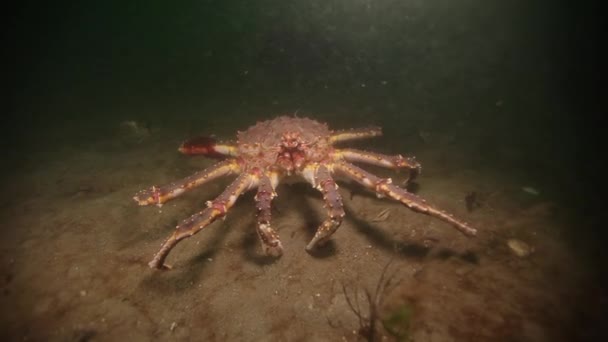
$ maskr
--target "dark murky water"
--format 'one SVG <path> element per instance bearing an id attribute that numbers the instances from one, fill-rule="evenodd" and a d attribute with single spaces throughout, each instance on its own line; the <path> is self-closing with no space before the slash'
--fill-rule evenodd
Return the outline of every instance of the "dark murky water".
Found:
<path id="1" fill-rule="evenodd" d="M 599 340 L 605 333 L 600 325 L 607 302 L 600 247 L 606 233 L 596 230 L 601 221 L 596 146 L 597 65 L 595 19 L 588 8 L 514 1 L 493 4 L 483 0 L 459 1 L 311 1 L 294 4 L 280 1 L 236 2 L 220 5 L 205 1 L 173 8 L 157 4 L 56 5 L 51 8 L 24 5 L 9 23 L 11 68 L 7 127 L 3 136 L 4 158 L 0 220 L 2 227 L 0 276 L 2 281 L 0 333 L 3 340 L 303 340 L 376 339 L 428 341 L 546 341 Z M 209 184 L 158 208 L 136 206 L 132 194 L 151 185 L 171 182 L 211 165 L 212 161 L 182 156 L 175 150 L 184 139 L 201 133 L 230 141 L 238 130 L 282 114 L 312 117 L 337 129 L 376 125 L 384 127 L 384 137 L 353 143 L 354 147 L 390 154 L 416 155 L 424 170 L 412 191 L 479 228 L 478 236 L 469 240 L 447 225 L 385 199 L 378 199 L 348 182 L 340 183 L 347 217 L 327 248 L 313 256 L 303 251 L 315 228 L 325 217 L 321 196 L 304 184 L 282 184 L 277 189 L 272 221 L 282 238 L 286 254 L 275 262 L 263 257 L 255 232 L 253 194 L 242 196 L 225 220 L 177 246 L 169 258 L 174 270 L 154 273 L 146 264 L 176 224 L 198 210 L 230 183 L 228 179 Z M 370 329 L 365 291 L 373 293 L 388 262 L 384 280 L 393 280 L 379 295 L 374 329 Z M 401 184 L 407 175 L 373 167 L 368 170 Z"/>

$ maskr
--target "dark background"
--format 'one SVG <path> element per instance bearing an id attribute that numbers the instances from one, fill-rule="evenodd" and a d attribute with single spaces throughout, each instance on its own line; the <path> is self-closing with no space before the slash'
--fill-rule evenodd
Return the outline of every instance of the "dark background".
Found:
<path id="1" fill-rule="evenodd" d="M 3 182 L 12 182 L 24 169 L 43 166 L 61 145 L 84 145 L 107 137 L 120 121 L 133 118 L 160 126 L 194 122 L 189 114 L 212 102 L 226 111 L 199 114 L 205 119 L 192 125 L 198 127 L 213 114 L 228 121 L 234 114 L 233 127 L 244 128 L 242 111 L 256 118 L 299 110 L 329 122 L 335 127 L 359 126 L 364 122 L 383 125 L 387 136 L 409 139 L 421 128 L 443 133 L 458 132 L 463 151 L 468 151 L 482 168 L 489 165 L 515 177 L 534 181 L 541 190 L 571 212 L 565 216 L 578 228 L 565 236 L 597 269 L 598 281 L 605 281 L 606 208 L 604 167 L 605 57 L 600 51 L 605 39 L 600 26 L 605 17 L 603 9 L 593 1 L 467 0 L 407 1 L 403 0 L 279 1 L 196 1 L 173 3 L 164 1 L 20 2 L 17 8 L 5 8 L 4 53 L 5 104 L 2 117 Z M 353 125 L 345 111 L 353 114 Z M 586 322 L 585 330 L 596 322 Z"/>
<path id="2" fill-rule="evenodd" d="M 604 169 L 600 166 L 606 152 L 602 147 L 604 103 L 602 43 L 600 29 L 601 8 L 593 2 L 445 0 L 431 1 L 259 1 L 194 1 L 171 4 L 161 1 L 54 2 L 50 3 L 24 2 L 5 12 L 5 61 L 6 101 L 3 145 L 5 160 L 13 163 L 4 173 L 18 173 L 23 159 L 52 144 L 85 143 L 104 136 L 104 123 L 120 120 L 125 113 L 115 108 L 157 107 L 147 120 L 180 120 L 179 110 L 214 101 L 226 103 L 226 108 L 268 106 L 279 99 L 278 113 L 302 110 L 309 113 L 330 111 L 340 103 L 376 116 L 369 120 L 384 125 L 389 134 L 411 135 L 414 128 L 426 125 L 438 131 L 449 131 L 463 122 L 474 128 L 469 140 L 487 163 L 503 166 L 515 175 L 531 176 L 580 215 L 581 235 L 605 238 L 604 220 Z M 505 144 L 518 151 L 518 158 L 506 160 L 494 152 Z"/>

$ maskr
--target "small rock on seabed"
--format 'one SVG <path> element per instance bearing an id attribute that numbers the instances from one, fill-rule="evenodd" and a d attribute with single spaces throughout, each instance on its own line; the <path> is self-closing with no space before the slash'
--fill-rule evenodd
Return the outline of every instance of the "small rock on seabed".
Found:
<path id="1" fill-rule="evenodd" d="M 517 256 L 521 258 L 527 257 L 528 256 L 534 252 L 534 248 L 529 245 L 526 243 L 520 240 L 514 239 L 511 239 L 507 240 L 507 245 L 513 253 Z"/>

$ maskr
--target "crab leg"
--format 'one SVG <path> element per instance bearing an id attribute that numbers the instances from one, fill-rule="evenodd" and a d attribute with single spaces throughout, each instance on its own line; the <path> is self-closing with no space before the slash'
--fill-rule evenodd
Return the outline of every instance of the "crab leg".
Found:
<path id="1" fill-rule="evenodd" d="M 318 190 L 322 193 L 328 215 L 328 218 L 320 225 L 312 239 L 306 247 L 307 252 L 313 250 L 315 246 L 324 244 L 339 227 L 345 214 L 343 207 L 341 196 L 338 191 L 338 186 L 332 178 L 330 173 L 325 165 L 310 166 L 310 168 L 315 168 L 311 174 L 308 170 L 304 171 L 306 179 Z M 313 177 L 309 177 L 312 173 Z"/>
<path id="2" fill-rule="evenodd" d="M 137 193 L 133 198 L 139 205 L 146 205 L 155 204 L 159 206 L 171 199 L 176 197 L 189 190 L 204 183 L 225 175 L 230 175 L 240 172 L 240 166 L 235 159 L 230 159 L 216 164 L 206 169 L 196 173 L 179 181 L 160 187 L 153 186 Z"/>
<path id="3" fill-rule="evenodd" d="M 407 191 L 392 184 L 390 178 L 384 179 L 378 177 L 352 164 L 345 162 L 339 162 L 334 165 L 334 170 L 338 171 L 344 175 L 373 190 L 377 193 L 391 198 L 400 202 L 412 210 L 432 216 L 449 223 L 464 234 L 468 236 L 475 236 L 477 231 L 466 223 L 455 218 L 447 213 L 427 204 L 425 200 Z"/>
<path id="4" fill-rule="evenodd" d="M 232 207 L 239 196 L 248 190 L 257 185 L 258 182 L 257 177 L 251 174 L 241 174 L 225 191 L 212 201 L 207 201 L 207 208 L 193 215 L 179 224 L 174 232 L 163 244 L 160 250 L 155 255 L 152 261 L 148 264 L 151 268 L 162 269 L 167 269 L 171 267 L 163 263 L 173 247 L 180 241 L 197 233 L 220 217 L 225 216 L 228 210 Z"/>
<path id="5" fill-rule="evenodd" d="M 275 230 L 271 228 L 270 222 L 271 218 L 271 202 L 274 197 L 276 197 L 276 193 L 270 177 L 263 175 L 260 178 L 257 193 L 255 197 L 257 213 L 257 232 L 265 254 L 271 256 L 278 257 L 282 255 L 283 249 L 278 235 Z"/>
<path id="6" fill-rule="evenodd" d="M 237 156 L 237 149 L 235 146 L 216 142 L 216 140 L 210 137 L 196 137 L 183 142 L 178 149 L 179 152 L 188 155 L 203 155 L 212 158 L 221 158 L 229 156 Z"/>
<path id="7" fill-rule="evenodd" d="M 404 157 L 401 155 L 397 155 L 393 156 L 359 150 L 353 149 L 336 149 L 333 155 L 339 159 L 343 159 L 349 162 L 360 162 L 383 167 L 395 169 L 408 169 L 410 172 L 410 178 L 416 177 L 421 171 L 421 165 L 415 159 L 415 157 Z"/>
<path id="8" fill-rule="evenodd" d="M 337 131 L 333 133 L 330 137 L 330 143 L 334 143 L 352 140 L 374 137 L 382 135 L 382 131 L 380 127 L 368 127 L 370 128 L 353 129 Z"/>

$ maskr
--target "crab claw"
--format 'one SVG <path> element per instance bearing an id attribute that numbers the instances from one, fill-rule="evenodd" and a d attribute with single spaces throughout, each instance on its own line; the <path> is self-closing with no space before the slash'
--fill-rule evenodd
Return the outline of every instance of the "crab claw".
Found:
<path id="1" fill-rule="evenodd" d="M 221 158 L 225 156 L 223 154 L 218 152 L 215 148 L 216 144 L 216 139 L 209 137 L 197 137 L 184 141 L 178 149 L 178 151 L 184 154 L 189 155 L 203 155 L 207 157 L 214 158 Z"/>

